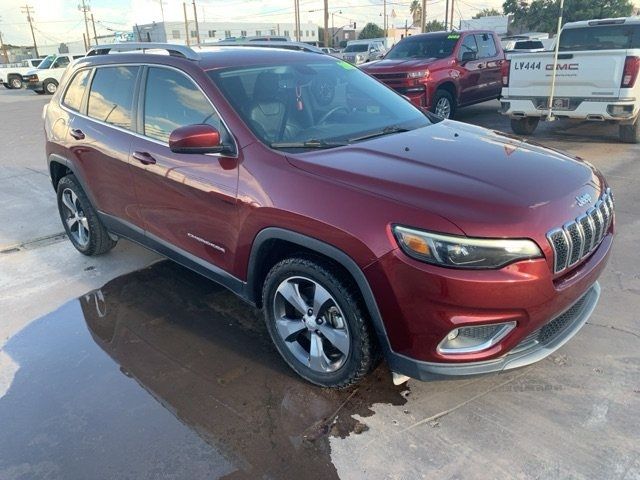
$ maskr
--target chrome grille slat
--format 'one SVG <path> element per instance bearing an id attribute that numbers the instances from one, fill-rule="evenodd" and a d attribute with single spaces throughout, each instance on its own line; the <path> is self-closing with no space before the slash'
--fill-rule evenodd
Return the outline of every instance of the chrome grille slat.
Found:
<path id="1" fill-rule="evenodd" d="M 608 232 L 613 221 L 615 204 L 611 190 L 608 188 L 594 206 L 584 214 L 558 228 L 553 229 L 547 233 L 547 238 L 552 248 L 554 256 L 554 273 L 559 273 L 577 264 L 591 252 L 597 248 Z"/>

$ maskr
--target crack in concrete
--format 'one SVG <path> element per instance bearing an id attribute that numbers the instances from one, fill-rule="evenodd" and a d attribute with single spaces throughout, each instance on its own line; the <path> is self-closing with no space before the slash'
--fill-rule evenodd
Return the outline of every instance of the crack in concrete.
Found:
<path id="1" fill-rule="evenodd" d="M 604 328 L 608 328 L 619 332 L 628 334 L 640 339 L 640 334 L 639 334 L 635 332 L 617 327 L 616 326 L 603 324 L 595 323 L 588 321 L 587 324 L 588 325 L 596 326 Z"/>

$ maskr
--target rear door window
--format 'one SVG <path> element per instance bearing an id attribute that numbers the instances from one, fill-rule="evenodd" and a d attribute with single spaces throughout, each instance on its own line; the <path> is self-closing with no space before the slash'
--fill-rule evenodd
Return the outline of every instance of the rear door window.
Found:
<path id="1" fill-rule="evenodd" d="M 76 111 L 80 111 L 83 97 L 90 75 L 90 69 L 85 69 L 76 73 L 70 83 L 67 89 L 62 103 L 69 108 Z"/>
<path id="2" fill-rule="evenodd" d="M 488 34 L 478 34 L 475 35 L 478 48 L 478 58 L 482 59 L 487 58 L 495 57 L 497 55 L 497 51 L 494 39 L 492 35 Z"/>
<path id="3" fill-rule="evenodd" d="M 229 139 L 219 117 L 209 101 L 192 80 L 181 73 L 171 69 L 164 68 L 150 67 L 148 71 L 145 90 L 144 123 L 144 135 L 167 143 L 171 132 L 179 127 L 195 124 L 208 124 L 218 128 L 224 143 Z"/>
<path id="4" fill-rule="evenodd" d="M 101 67 L 97 69 L 93 79 L 88 101 L 88 116 L 109 124 L 128 129 L 132 129 L 132 104 L 136 79 L 140 66 L 121 66 L 119 67 Z"/>

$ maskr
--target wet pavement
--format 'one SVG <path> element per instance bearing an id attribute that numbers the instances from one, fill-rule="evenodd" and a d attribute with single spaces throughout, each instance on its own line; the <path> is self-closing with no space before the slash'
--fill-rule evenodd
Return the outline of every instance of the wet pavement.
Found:
<path id="1" fill-rule="evenodd" d="M 36 321 L 12 338 L 1 351 L 0 367 L 5 379 L 0 378 L 0 479 L 40 479 L 133 478 L 326 479 L 339 478 L 330 458 L 329 437 L 360 433 L 367 428 L 351 416 L 369 417 L 372 403 L 404 404 L 403 387 L 394 387 L 383 365 L 358 388 L 336 392 L 319 389 L 301 381 L 285 366 L 274 349 L 258 313 L 215 284 L 168 261 L 120 278 Z"/>

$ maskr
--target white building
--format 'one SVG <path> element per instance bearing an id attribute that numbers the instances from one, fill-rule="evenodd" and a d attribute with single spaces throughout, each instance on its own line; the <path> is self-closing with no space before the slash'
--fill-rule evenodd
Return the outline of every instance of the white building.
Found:
<path id="1" fill-rule="evenodd" d="M 210 43 L 232 37 L 273 36 L 284 36 L 294 40 L 296 36 L 294 23 L 248 23 L 210 22 L 198 22 L 201 43 Z M 187 44 L 187 29 L 190 44 L 195 44 L 197 40 L 197 34 L 194 20 L 190 20 L 187 28 L 184 22 L 158 22 L 142 25 L 134 25 L 133 30 L 135 40 L 179 44 Z M 312 22 L 301 24 L 300 38 L 301 42 L 318 42 L 318 26 Z"/>

